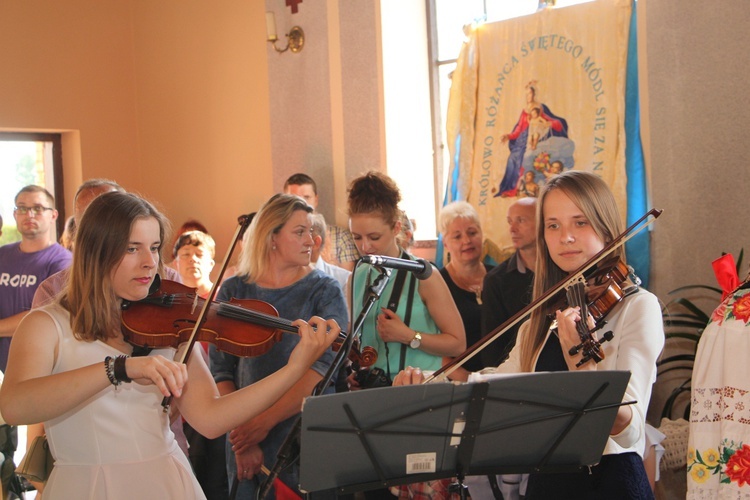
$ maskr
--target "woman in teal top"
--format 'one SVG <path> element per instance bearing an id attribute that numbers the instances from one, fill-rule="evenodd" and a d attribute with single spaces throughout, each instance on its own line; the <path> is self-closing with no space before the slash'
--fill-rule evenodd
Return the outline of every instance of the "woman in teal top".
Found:
<path id="1" fill-rule="evenodd" d="M 378 353 L 378 359 L 374 366 L 382 369 L 390 376 L 395 376 L 402 367 L 401 358 L 404 351 L 404 366 L 418 367 L 424 370 L 437 370 L 442 364 L 442 358 L 460 355 L 466 348 L 465 332 L 459 312 L 441 275 L 435 271 L 427 280 L 417 280 L 407 270 L 392 273 L 388 284 L 366 318 L 361 331 L 361 345 L 374 347 Z M 401 258 L 413 258 L 400 249 L 397 238 L 401 229 L 400 192 L 394 181 L 384 174 L 372 171 L 352 181 L 349 191 L 348 206 L 350 230 L 361 255 L 379 255 Z M 370 265 L 360 264 L 349 283 L 354 285 L 353 317 L 357 318 L 363 305 L 363 300 L 370 283 L 374 281 L 379 272 Z M 398 274 L 405 274 L 394 312 L 387 307 L 399 279 Z M 352 387 L 358 387 L 356 380 L 350 379 Z M 412 294 L 411 307 L 407 307 Z"/>

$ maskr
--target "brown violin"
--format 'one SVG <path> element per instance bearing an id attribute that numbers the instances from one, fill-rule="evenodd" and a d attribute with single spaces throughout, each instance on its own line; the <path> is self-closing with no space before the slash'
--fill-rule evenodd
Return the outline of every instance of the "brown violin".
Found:
<path id="1" fill-rule="evenodd" d="M 601 344 L 610 340 L 615 337 L 611 331 L 606 332 L 598 339 L 592 334 L 602 328 L 607 322 L 603 320 L 623 298 L 637 291 L 640 280 L 622 260 L 615 256 L 604 260 L 599 263 L 593 272 L 588 273 L 586 280 L 581 280 L 570 284 L 565 290 L 565 295 L 562 300 L 552 301 L 547 316 L 553 320 L 555 311 L 571 307 L 579 307 L 582 320 L 576 323 L 577 330 L 581 343 L 571 348 L 569 354 L 574 355 L 582 351 L 582 358 L 575 366 L 580 366 L 589 360 L 594 360 L 597 364 L 606 357 L 601 349 Z M 594 321 L 595 327 L 590 329 L 585 319 L 590 315 Z"/>
<path id="2" fill-rule="evenodd" d="M 194 290 L 171 281 L 163 291 L 160 282 L 155 279 L 151 292 L 146 299 L 135 302 L 123 302 L 122 327 L 125 338 L 135 345 L 150 347 L 177 347 L 184 343 L 185 349 L 178 351 L 175 360 L 185 364 L 189 358 L 196 341 L 201 340 L 213 343 L 218 349 L 240 356 L 257 356 L 266 352 L 280 339 L 283 332 L 298 333 L 298 329 L 289 321 L 281 319 L 273 306 L 262 301 L 246 299 L 220 303 L 213 301 L 229 263 L 229 259 L 241 236 L 247 229 L 255 214 L 238 216 L 238 226 L 215 283 L 205 299 L 198 297 Z M 166 396 L 162 402 L 164 413 L 169 411 L 171 396 Z M 248 324 L 256 325 L 248 334 Z M 366 361 L 373 358 L 369 355 L 362 358 Z"/>
<path id="3" fill-rule="evenodd" d="M 176 348 L 181 344 L 189 341 L 206 299 L 197 296 L 194 289 L 170 280 L 162 280 L 157 290 L 138 302 L 122 302 L 122 331 L 126 339 L 133 345 L 150 348 Z M 240 357 L 253 357 L 265 354 L 280 340 L 283 332 L 298 334 L 298 329 L 291 321 L 281 318 L 274 306 L 264 301 L 252 299 L 232 299 L 228 302 L 211 302 L 205 320 L 197 334 L 195 340 L 214 344 L 218 350 Z M 361 353 L 352 348 L 349 358 L 364 367 L 371 366 L 377 359 L 377 352 L 371 347 L 367 347 Z M 333 346 L 337 351 L 346 335 L 343 331 Z"/>

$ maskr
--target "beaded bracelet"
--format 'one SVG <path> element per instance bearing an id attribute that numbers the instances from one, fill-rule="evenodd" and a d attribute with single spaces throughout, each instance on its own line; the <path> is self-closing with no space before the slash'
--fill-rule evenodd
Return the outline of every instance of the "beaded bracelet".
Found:
<path id="1" fill-rule="evenodd" d="M 110 356 L 106 356 L 104 360 L 104 365 L 107 377 L 112 385 L 117 386 L 121 383 L 116 379 L 114 373 L 114 365 L 115 359 Z"/>
<path id="2" fill-rule="evenodd" d="M 115 358 L 114 363 L 114 377 L 118 383 L 129 383 L 133 380 L 127 375 L 126 367 L 125 363 L 128 356 L 124 355 L 120 355 Z"/>

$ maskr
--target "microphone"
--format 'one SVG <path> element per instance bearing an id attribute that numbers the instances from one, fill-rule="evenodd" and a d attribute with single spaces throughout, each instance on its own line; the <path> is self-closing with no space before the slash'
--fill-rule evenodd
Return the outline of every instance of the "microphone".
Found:
<path id="1" fill-rule="evenodd" d="M 427 261 L 423 259 L 412 260 L 376 255 L 366 255 L 361 258 L 362 262 L 377 266 L 413 272 L 415 277 L 421 281 L 430 277 L 432 273 L 432 265 Z"/>

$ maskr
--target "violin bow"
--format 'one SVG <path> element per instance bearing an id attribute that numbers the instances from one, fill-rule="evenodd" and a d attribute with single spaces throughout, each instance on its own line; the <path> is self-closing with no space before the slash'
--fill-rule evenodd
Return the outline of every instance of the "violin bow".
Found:
<path id="1" fill-rule="evenodd" d="M 253 217 L 249 214 L 247 215 L 240 215 L 238 218 L 238 225 L 233 238 L 231 246 L 226 254 L 218 275 L 205 301 L 193 328 L 190 336 L 186 342 L 186 347 L 178 349 L 175 360 L 181 363 L 186 363 L 191 353 L 199 331 L 205 323 L 208 312 L 217 292 L 229 263 L 231 257 L 241 236 L 243 236 Z M 169 412 L 171 401 L 171 396 L 165 396 L 162 401 L 162 405 L 164 413 Z M 195 295 L 194 307 L 196 307 L 198 302 L 199 297 L 197 293 Z"/>
<path id="2" fill-rule="evenodd" d="M 542 294 L 539 298 L 520 310 L 494 331 L 489 333 L 461 354 L 426 378 L 423 383 L 440 382 L 446 381 L 452 373 L 488 345 L 518 323 L 525 317 L 534 311 L 552 297 L 582 277 L 584 273 L 597 264 L 614 251 L 651 224 L 662 214 L 663 210 L 652 208 L 589 260 Z"/>

